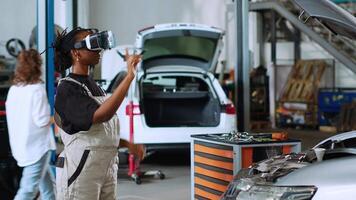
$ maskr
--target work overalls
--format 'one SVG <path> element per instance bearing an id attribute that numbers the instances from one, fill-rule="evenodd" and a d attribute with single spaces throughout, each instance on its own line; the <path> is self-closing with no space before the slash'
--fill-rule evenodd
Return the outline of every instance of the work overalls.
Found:
<path id="1" fill-rule="evenodd" d="M 119 138 L 119 125 L 117 116 L 115 114 L 109 121 L 97 124 L 93 124 L 88 131 L 81 131 L 72 135 L 67 134 L 61 128 L 59 131 L 64 144 L 64 150 L 59 156 L 57 163 L 56 173 L 57 195 L 57 200 L 112 200 L 116 199 L 117 193 L 117 177 L 118 161 L 117 150 Z M 105 99 L 103 96 L 97 97 L 93 96 L 87 87 L 83 84 L 71 78 L 67 77 L 59 81 L 70 81 L 82 86 L 90 97 L 97 101 L 98 104 L 102 104 Z"/>

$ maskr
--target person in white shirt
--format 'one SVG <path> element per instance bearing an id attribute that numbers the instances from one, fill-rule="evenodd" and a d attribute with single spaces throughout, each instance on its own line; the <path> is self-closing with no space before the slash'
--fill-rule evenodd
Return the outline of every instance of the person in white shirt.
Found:
<path id="1" fill-rule="evenodd" d="M 21 51 L 17 59 L 17 64 L 13 81 L 13 85 L 9 90 L 6 101 L 6 109 L 7 121 L 11 151 L 19 166 L 23 167 L 23 171 L 19 189 L 14 200 L 30 200 L 35 199 L 39 189 L 42 200 L 54 200 L 55 196 L 53 187 L 54 177 L 51 177 L 49 169 L 49 162 L 51 150 L 55 150 L 55 143 L 51 127 L 52 119 L 50 113 L 50 108 L 47 97 L 44 83 L 41 79 L 41 67 L 42 61 L 38 52 L 33 49 Z"/>

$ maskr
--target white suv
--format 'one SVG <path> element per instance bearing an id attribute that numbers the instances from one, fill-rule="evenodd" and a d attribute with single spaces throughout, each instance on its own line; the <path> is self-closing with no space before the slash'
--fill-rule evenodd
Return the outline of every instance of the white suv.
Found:
<path id="1" fill-rule="evenodd" d="M 231 132 L 236 126 L 235 108 L 232 103 L 226 96 L 221 86 L 212 73 L 215 69 L 222 46 L 223 31 L 216 28 L 203 25 L 183 23 L 179 24 L 163 24 L 152 27 L 146 28 L 138 32 L 136 39 L 136 48 L 145 49 L 142 62 L 139 64 L 136 78 L 131 85 L 129 91 L 118 112 L 120 123 L 120 132 L 121 138 L 139 144 L 145 144 L 149 148 L 169 147 L 174 147 L 174 144 L 190 143 L 190 135 L 197 134 Z M 120 71 L 119 74 L 114 82 L 120 79 Z"/>

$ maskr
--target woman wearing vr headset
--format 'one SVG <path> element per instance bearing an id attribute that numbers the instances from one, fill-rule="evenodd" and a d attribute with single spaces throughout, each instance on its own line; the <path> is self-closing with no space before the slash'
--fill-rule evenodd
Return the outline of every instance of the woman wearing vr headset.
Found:
<path id="1" fill-rule="evenodd" d="M 60 80 L 58 84 L 55 102 L 55 120 L 60 129 L 60 134 L 64 144 L 64 149 L 58 158 L 57 163 L 57 199 L 64 200 L 69 199 L 98 200 L 111 199 L 116 199 L 117 181 L 117 170 L 118 122 L 116 112 L 124 98 L 135 75 L 136 66 L 141 60 L 141 55 L 128 55 L 127 50 L 125 56 L 128 74 L 110 97 L 105 96 L 105 92 L 101 89 L 89 75 L 89 67 L 98 64 L 100 57 L 100 50 L 113 47 L 112 39 L 112 35 L 110 31 L 106 31 L 98 33 L 96 30 L 76 28 L 68 33 L 64 32 L 57 37 L 54 45 L 55 51 L 55 66 L 57 71 L 61 72 L 67 69 L 71 68 L 71 73 L 66 77 Z"/>

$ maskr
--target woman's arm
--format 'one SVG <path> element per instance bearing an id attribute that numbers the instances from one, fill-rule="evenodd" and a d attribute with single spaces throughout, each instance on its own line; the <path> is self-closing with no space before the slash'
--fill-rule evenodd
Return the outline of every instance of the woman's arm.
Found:
<path id="1" fill-rule="evenodd" d="M 128 73 L 124 79 L 120 84 L 114 91 L 112 95 L 102 104 L 100 106 L 95 112 L 93 116 L 93 124 L 97 123 L 101 123 L 110 120 L 114 115 L 121 104 L 128 90 L 131 83 L 135 76 L 136 68 L 137 64 L 139 63 L 141 59 L 141 55 L 130 55 L 129 57 L 127 50 L 126 51 L 126 55 L 125 55 L 127 63 Z"/>

